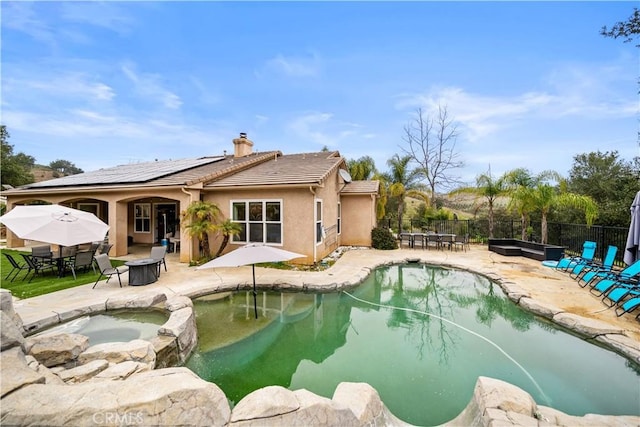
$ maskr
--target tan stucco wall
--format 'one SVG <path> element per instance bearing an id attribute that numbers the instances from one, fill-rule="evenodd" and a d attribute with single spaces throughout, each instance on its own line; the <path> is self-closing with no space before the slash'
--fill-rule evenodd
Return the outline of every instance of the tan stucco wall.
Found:
<path id="1" fill-rule="evenodd" d="M 370 195 L 349 195 L 342 197 L 342 222 L 343 224 L 341 238 L 341 244 L 347 246 L 371 246 L 371 231 L 376 225 L 376 200 Z"/>
<path id="2" fill-rule="evenodd" d="M 231 218 L 231 201 L 272 200 L 281 201 L 283 230 L 282 235 L 282 248 L 291 251 L 306 255 L 308 256 L 294 261 L 304 263 L 313 263 L 313 251 L 310 243 L 313 242 L 314 230 L 309 224 L 313 224 L 313 196 L 312 192 L 308 189 L 280 189 L 267 192 L 263 190 L 227 191 L 219 191 L 205 195 L 203 200 L 212 202 L 218 205 L 225 219 Z M 210 238 L 211 250 L 215 253 L 222 239 L 211 234 Z M 234 243 L 230 241 L 225 253 L 240 246 L 245 243 Z"/>
<path id="3" fill-rule="evenodd" d="M 322 200 L 323 214 L 323 225 L 325 229 L 335 228 L 337 221 L 340 182 L 336 170 L 329 175 L 323 186 L 312 186 L 285 188 L 275 188 L 271 190 L 258 189 L 242 190 L 218 190 L 205 194 L 204 200 L 212 202 L 219 206 L 225 219 L 231 217 L 231 201 L 270 200 L 278 200 L 282 202 L 283 239 L 281 248 L 306 255 L 306 257 L 293 260 L 298 263 L 311 264 L 319 261 L 339 246 L 339 235 L 330 236 L 330 232 L 320 244 L 315 244 L 315 200 Z M 211 248 L 214 253 L 219 246 L 222 238 L 211 235 L 210 240 Z M 244 243 L 236 243 L 230 242 L 224 253 L 236 248 Z"/>
<path id="4" fill-rule="evenodd" d="M 115 190 L 102 191 L 93 189 L 64 194 L 57 194 L 50 191 L 23 197 L 7 196 L 7 204 L 9 209 L 18 204 L 23 204 L 37 200 L 49 203 L 69 205 L 76 208 L 78 202 L 100 203 L 99 218 L 109 224 L 109 242 L 114 245 L 110 252 L 110 256 L 125 256 L 128 251 L 128 236 L 133 236 L 135 242 L 152 244 L 155 233 L 133 233 L 133 202 L 149 202 L 176 203 L 177 213 L 191 202 L 191 197 L 179 188 L 143 188 L 141 189 Z M 24 241 L 7 230 L 7 247 L 19 247 L 24 246 Z M 181 248 L 180 258 L 182 262 L 189 262 L 189 244 Z M 184 230 L 181 230 L 181 241 L 187 241 L 188 236 Z M 156 218 L 151 217 L 153 225 Z M 197 191 L 195 197 L 200 197 Z"/>

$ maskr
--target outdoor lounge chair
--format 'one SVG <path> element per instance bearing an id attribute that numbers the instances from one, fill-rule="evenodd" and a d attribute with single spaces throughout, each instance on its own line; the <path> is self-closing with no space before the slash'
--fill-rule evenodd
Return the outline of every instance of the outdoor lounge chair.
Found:
<path id="1" fill-rule="evenodd" d="M 583 242 L 583 250 L 581 256 L 569 256 L 562 258 L 558 261 L 546 260 L 541 263 L 546 266 L 551 268 L 555 268 L 560 270 L 567 271 L 576 267 L 577 265 L 585 263 L 592 262 L 595 255 L 596 246 L 596 242 L 588 241 Z"/>
<path id="2" fill-rule="evenodd" d="M 123 266 L 113 267 L 107 254 L 99 254 L 95 256 L 96 262 L 100 271 L 100 275 L 99 276 L 92 288 L 96 288 L 95 287 L 103 276 L 107 277 L 107 283 L 112 275 L 117 275 L 119 282 L 121 288 L 122 286 L 121 280 L 120 276 L 129 270 L 129 267 L 124 265 Z"/>
<path id="3" fill-rule="evenodd" d="M 15 260 L 12 255 L 5 252 L 3 253 L 8 260 L 12 268 L 8 275 L 4 278 L 7 280 L 13 275 L 10 281 L 13 282 L 20 272 L 29 269 L 28 265 L 25 263 L 20 263 Z"/>
<path id="4" fill-rule="evenodd" d="M 613 285 L 608 291 L 603 294 L 602 300 L 604 304 L 610 307 L 621 304 L 628 297 L 632 298 L 640 295 L 640 285 L 637 280 L 635 281 L 620 281 Z"/>
<path id="5" fill-rule="evenodd" d="M 640 259 L 619 272 L 610 272 L 600 278 L 600 280 L 595 280 L 601 276 L 597 276 L 588 283 L 591 287 L 590 292 L 598 296 L 600 296 L 608 292 L 616 286 L 624 284 L 632 284 L 637 283 L 638 277 L 640 274 Z"/>
<path id="6" fill-rule="evenodd" d="M 594 261 L 584 264 L 576 265 L 570 272 L 570 276 L 576 279 L 580 285 L 580 286 L 585 287 L 590 280 L 597 275 L 601 277 L 610 272 L 613 266 L 618 248 L 616 246 L 610 245 L 608 248 L 603 262 L 601 263 Z"/>
<path id="7" fill-rule="evenodd" d="M 31 272 L 32 275 L 28 282 L 31 282 L 35 276 L 39 275 L 48 270 L 54 270 L 57 266 L 55 262 L 46 261 L 41 258 L 36 258 L 35 256 L 27 254 L 21 254 L 25 261 L 27 266 L 28 270 L 26 274 L 23 278 L 24 281 Z"/>
<path id="8" fill-rule="evenodd" d="M 640 306 L 640 296 L 637 296 L 627 300 L 623 303 L 616 307 L 615 312 L 618 317 L 622 316 L 624 313 L 628 313 L 634 310 Z M 636 317 L 636 318 L 640 318 L 640 311 Z"/>

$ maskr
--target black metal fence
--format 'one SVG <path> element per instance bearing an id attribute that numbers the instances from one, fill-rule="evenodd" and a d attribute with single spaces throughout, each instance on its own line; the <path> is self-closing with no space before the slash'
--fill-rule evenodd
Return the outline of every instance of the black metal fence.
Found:
<path id="1" fill-rule="evenodd" d="M 597 242 L 595 259 L 601 261 L 604 257 L 610 245 L 618 247 L 614 265 L 625 266 L 623 260 L 628 232 L 628 228 L 593 225 L 588 227 L 584 224 L 555 223 L 549 222 L 547 228 L 548 234 L 547 243 L 565 247 L 566 255 L 579 255 L 582 251 L 583 244 L 586 240 Z M 408 219 L 403 221 L 403 231 L 414 232 L 420 232 L 433 231 L 441 233 L 449 233 L 461 235 L 468 235 L 471 243 L 486 243 L 489 236 L 489 227 L 487 219 L 471 220 L 429 220 L 421 221 Z M 521 238 L 521 228 L 520 221 L 494 221 L 494 227 L 493 238 Z M 532 232 L 528 239 L 534 241 L 540 241 L 540 221 L 530 223 Z M 397 231 L 397 220 L 391 219 L 383 219 L 377 224 L 381 227 L 385 227 Z"/>

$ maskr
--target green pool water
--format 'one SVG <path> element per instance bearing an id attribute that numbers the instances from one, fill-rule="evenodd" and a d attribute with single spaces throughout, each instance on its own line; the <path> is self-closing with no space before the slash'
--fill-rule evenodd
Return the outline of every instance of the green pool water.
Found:
<path id="1" fill-rule="evenodd" d="M 414 264 L 377 268 L 359 287 L 346 294 L 258 293 L 259 320 L 254 318 L 252 294 L 245 292 L 195 300 L 199 340 L 198 348 L 186 365 L 203 378 L 219 385 L 232 402 L 237 402 L 252 391 L 268 385 L 280 385 L 293 390 L 304 388 L 329 399 L 340 382 L 366 382 L 376 388 L 385 404 L 398 418 L 416 425 L 437 425 L 455 418 L 469 402 L 478 376 L 486 376 L 507 381 L 529 392 L 538 403 L 574 415 L 593 413 L 612 415 L 640 415 L 640 368 L 619 355 L 583 340 L 521 309 L 505 297 L 500 288 L 481 276 L 466 272 Z"/>

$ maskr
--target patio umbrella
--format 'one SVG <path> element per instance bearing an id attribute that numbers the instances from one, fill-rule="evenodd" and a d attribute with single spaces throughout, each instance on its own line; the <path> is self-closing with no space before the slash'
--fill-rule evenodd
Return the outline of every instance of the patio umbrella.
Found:
<path id="1" fill-rule="evenodd" d="M 198 267 L 197 269 L 204 269 L 220 267 L 235 267 L 247 265 L 252 265 L 254 306 L 255 318 L 258 319 L 257 308 L 257 297 L 255 271 L 255 264 L 259 263 L 288 261 L 295 258 L 304 257 L 304 255 L 284 250 L 263 244 L 248 244 L 208 262 Z"/>
<path id="2" fill-rule="evenodd" d="M 631 216 L 631 221 L 626 246 L 625 245 L 624 262 L 628 265 L 630 265 L 640 258 L 639 252 L 640 240 L 640 190 L 635 197 L 630 208 Z"/>
<path id="3" fill-rule="evenodd" d="M 31 205 L 17 206 L 0 218 L 0 222 L 8 228 L 21 239 L 33 240 L 63 246 L 71 246 L 96 241 L 102 241 L 109 229 L 108 225 L 91 213 L 59 205 Z"/>

